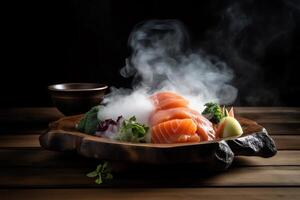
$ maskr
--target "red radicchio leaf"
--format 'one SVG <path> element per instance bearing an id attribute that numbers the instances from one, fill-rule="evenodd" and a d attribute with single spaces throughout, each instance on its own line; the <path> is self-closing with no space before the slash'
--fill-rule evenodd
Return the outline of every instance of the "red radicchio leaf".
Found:
<path id="1" fill-rule="evenodd" d="M 95 135 L 105 137 L 111 138 L 114 134 L 117 134 L 121 120 L 124 117 L 120 116 L 119 116 L 117 120 L 110 119 L 102 120 L 104 121 L 99 121 Z"/>

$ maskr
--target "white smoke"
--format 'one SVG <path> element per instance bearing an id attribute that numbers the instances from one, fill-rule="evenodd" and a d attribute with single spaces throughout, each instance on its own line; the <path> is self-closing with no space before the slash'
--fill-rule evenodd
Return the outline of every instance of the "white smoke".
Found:
<path id="1" fill-rule="evenodd" d="M 126 66 L 121 70 L 121 74 L 125 77 L 134 76 L 133 83 L 133 90 L 127 91 L 114 89 L 104 100 L 106 104 L 104 111 L 100 111 L 102 116 L 105 112 L 105 117 L 110 118 L 115 118 L 120 115 L 127 117 L 136 116 L 139 121 L 147 122 L 147 117 L 154 109 L 148 98 L 149 94 L 159 91 L 175 91 L 182 95 L 190 101 L 190 106 L 196 110 L 201 111 L 205 103 L 213 101 L 222 104 L 229 104 L 233 102 L 237 95 L 237 89 L 229 84 L 233 77 L 233 72 L 226 64 L 215 57 L 206 55 L 205 53 L 199 50 L 192 50 L 189 46 L 189 38 L 186 30 L 182 24 L 176 20 L 152 20 L 138 24 L 133 30 L 129 38 L 129 45 L 132 51 L 131 57 L 126 60 Z"/>
<path id="2" fill-rule="evenodd" d="M 121 89 L 112 89 L 112 92 L 105 98 L 103 103 L 107 105 L 102 108 L 98 114 L 98 119 L 112 119 L 116 120 L 119 116 L 123 116 L 126 120 L 133 116 L 137 116 L 138 122 L 145 124 L 148 124 L 148 120 L 149 116 L 154 109 L 153 104 L 149 100 L 149 96 L 145 90 L 140 89 L 130 93 L 128 91 Z"/>

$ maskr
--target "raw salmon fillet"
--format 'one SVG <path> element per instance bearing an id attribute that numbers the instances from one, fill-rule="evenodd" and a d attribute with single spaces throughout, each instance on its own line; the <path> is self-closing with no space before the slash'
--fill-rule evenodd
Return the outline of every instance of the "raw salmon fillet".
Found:
<path id="1" fill-rule="evenodd" d="M 180 107 L 187 107 L 188 103 L 188 101 L 175 93 L 171 92 L 162 92 L 154 94 L 150 97 L 152 100 L 157 110 L 167 109 L 171 108 Z"/>
<path id="2" fill-rule="evenodd" d="M 163 110 L 159 110 L 155 112 L 150 116 L 149 120 L 149 124 L 152 126 L 156 125 L 163 122 L 174 119 L 189 119 L 193 118 L 193 114 L 191 112 L 189 108 L 185 107 L 175 107 L 177 108 L 172 108 Z"/>
<path id="3" fill-rule="evenodd" d="M 159 124 L 152 127 L 152 138 L 151 138 L 153 143 L 172 143 L 191 142 L 199 142 L 200 140 L 199 136 L 196 133 L 197 127 L 193 120 L 189 119 L 173 119 L 175 120 L 170 120 Z"/>
<path id="4" fill-rule="evenodd" d="M 214 139 L 214 130 L 212 124 L 212 123 L 199 113 L 196 111 L 186 107 L 176 107 L 178 108 L 174 108 L 163 110 L 159 110 L 151 115 L 149 121 L 149 125 L 154 126 L 163 122 L 168 121 L 174 119 L 192 119 L 197 126 L 197 130 L 196 131 L 202 141 L 206 141 Z"/>
<path id="5" fill-rule="evenodd" d="M 183 97 L 179 95 L 174 92 L 168 91 L 164 91 L 166 92 L 159 92 L 154 94 L 149 98 L 153 98 L 151 99 L 159 101 L 166 99 L 167 98 L 179 98 L 184 99 Z"/>
<path id="6" fill-rule="evenodd" d="M 156 109 L 151 115 L 149 119 L 149 123 L 151 127 L 151 139 L 153 143 L 169 143 L 192 142 L 207 141 L 215 138 L 215 132 L 213 128 L 212 123 L 199 113 L 192 109 L 188 108 L 188 101 L 181 96 L 173 92 L 160 92 L 155 94 L 150 97 Z"/>

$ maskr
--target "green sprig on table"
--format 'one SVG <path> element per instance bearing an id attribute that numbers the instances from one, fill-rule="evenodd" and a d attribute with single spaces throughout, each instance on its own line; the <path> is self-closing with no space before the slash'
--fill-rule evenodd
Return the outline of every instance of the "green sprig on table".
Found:
<path id="1" fill-rule="evenodd" d="M 108 161 L 104 161 L 106 162 L 101 163 L 97 166 L 95 170 L 87 174 L 86 176 L 92 178 L 96 178 L 95 183 L 97 184 L 101 184 L 106 181 L 109 180 L 113 179 L 113 176 L 111 172 L 111 166 L 109 162 Z"/>

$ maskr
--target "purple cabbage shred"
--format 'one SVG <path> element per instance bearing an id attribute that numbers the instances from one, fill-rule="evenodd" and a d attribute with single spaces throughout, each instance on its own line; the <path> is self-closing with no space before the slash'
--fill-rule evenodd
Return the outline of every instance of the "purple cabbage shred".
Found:
<path id="1" fill-rule="evenodd" d="M 103 137 L 111 138 L 117 134 L 122 121 L 123 121 L 123 117 L 121 116 L 120 116 L 116 119 L 118 120 L 108 119 L 102 121 L 98 121 L 100 122 L 98 123 L 95 135 Z"/>

